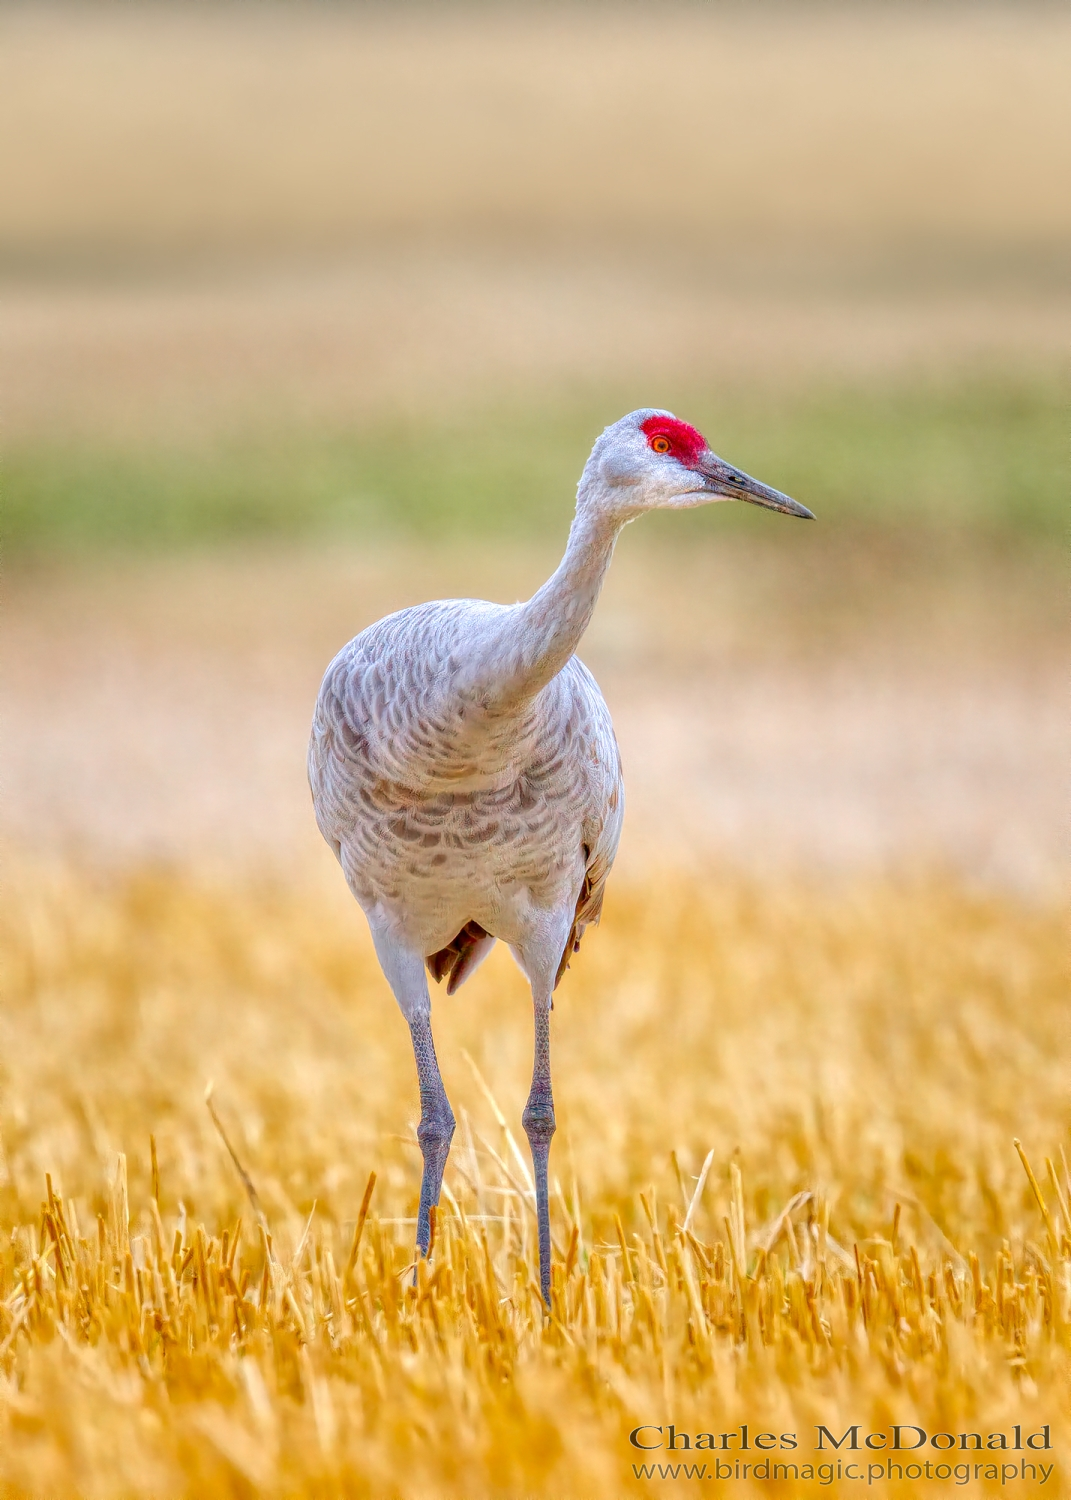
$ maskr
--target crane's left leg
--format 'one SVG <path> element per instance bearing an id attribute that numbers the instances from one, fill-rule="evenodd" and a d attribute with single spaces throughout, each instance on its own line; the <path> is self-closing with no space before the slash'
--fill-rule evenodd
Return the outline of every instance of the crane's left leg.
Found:
<path id="1" fill-rule="evenodd" d="M 551 1265 L 551 1242 L 549 1217 L 548 1168 L 550 1144 L 555 1130 L 555 1120 L 550 1067 L 550 1017 L 552 989 L 550 982 L 544 985 L 533 983 L 533 995 L 535 1018 L 535 1040 L 532 1085 L 521 1120 L 531 1148 L 535 1180 L 541 1291 L 545 1304 L 550 1307 Z"/>

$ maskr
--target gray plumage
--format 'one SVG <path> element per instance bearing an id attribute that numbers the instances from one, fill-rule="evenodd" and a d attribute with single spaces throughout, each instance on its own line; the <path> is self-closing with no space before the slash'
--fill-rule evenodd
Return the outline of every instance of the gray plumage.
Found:
<path id="1" fill-rule="evenodd" d="M 555 910 L 571 902 L 577 921 L 575 940 L 599 913 L 604 884 L 616 852 L 624 809 L 620 760 L 608 710 L 593 677 L 575 657 L 535 696 L 500 702 L 466 673 L 465 645 L 503 624 L 495 606 L 464 600 L 417 606 L 380 621 L 350 643 L 328 668 L 317 705 L 310 754 L 310 774 L 319 826 L 338 854 L 351 889 L 364 910 L 381 914 L 398 934 L 416 942 L 436 979 L 448 971 L 452 993 L 499 938 L 522 951 L 530 935 L 529 906 Z M 473 924 L 487 937 L 461 946 L 460 961 L 445 970 L 439 956 Z"/>
<path id="2" fill-rule="evenodd" d="M 553 991 L 588 924 L 597 921 L 621 832 L 625 800 L 619 753 L 606 704 L 591 674 L 573 654 L 591 616 L 620 529 L 652 507 L 682 508 L 718 499 L 744 499 L 799 515 L 809 511 L 716 459 L 697 432 L 663 411 L 640 410 L 605 430 L 583 471 L 566 554 L 554 576 L 528 602 L 507 607 L 475 600 L 442 601 L 402 610 L 367 628 L 338 654 L 324 676 L 314 715 L 308 765 L 317 822 L 369 922 L 378 956 L 412 1033 L 421 1093 L 420 1140 L 425 1162 L 417 1231 L 418 1248 L 425 1252 L 454 1124 L 434 1055 L 426 969 L 453 993 L 499 940 L 506 942 L 533 988 L 536 1040 L 532 1091 L 523 1117 L 535 1163 L 542 1291 L 549 1302 L 550 1249 L 546 1170 L 554 1119 L 549 1066 L 549 1015 Z"/>

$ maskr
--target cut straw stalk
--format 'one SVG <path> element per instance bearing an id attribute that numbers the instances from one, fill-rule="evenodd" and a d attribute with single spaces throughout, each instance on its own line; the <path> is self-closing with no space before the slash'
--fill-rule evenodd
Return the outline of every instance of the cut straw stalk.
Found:
<path id="1" fill-rule="evenodd" d="M 1055 1194 L 1066 1232 L 1071 1236 L 1071 1208 L 1062 1190 L 1054 1164 L 1050 1157 L 1046 1157 L 1046 1166 L 1050 1182 Z"/>
<path id="2" fill-rule="evenodd" d="M 530 1194 L 535 1198 L 535 1187 L 529 1166 L 522 1153 L 499 1105 L 474 1060 L 465 1049 L 461 1049 L 461 1054 L 469 1067 L 477 1084 L 491 1108 L 497 1123 L 503 1131 L 508 1145 Z"/>
<path id="3" fill-rule="evenodd" d="M 1019 1139 L 1014 1137 L 1013 1144 L 1019 1156 L 1044 1222 L 1053 1255 L 1057 1253 L 1059 1243 L 1055 1227 L 1052 1220 L 1050 1211 Z"/>
<path id="4" fill-rule="evenodd" d="M 708 1153 L 705 1159 L 694 1191 L 688 1204 L 682 1228 L 687 1231 L 690 1227 L 695 1212 L 701 1200 L 702 1196 L 715 1154 L 713 1147 Z"/>
<path id="5" fill-rule="evenodd" d="M 734 1255 L 742 1274 L 746 1271 L 747 1255 L 746 1221 L 743 1192 L 742 1175 L 736 1162 L 731 1162 L 730 1167 L 731 1199 L 730 1210 L 730 1221 L 733 1240 Z"/>
<path id="6" fill-rule="evenodd" d="M 347 1282 L 354 1272 L 368 1214 L 378 1175 L 373 1169 L 369 1174 L 356 1222 L 352 1243 L 343 1276 L 343 1282 Z"/>
<path id="7" fill-rule="evenodd" d="M 252 1180 L 239 1158 L 226 1133 L 213 1103 L 214 1083 L 210 1081 L 206 1087 L 204 1099 L 209 1114 L 239 1176 L 258 1221 L 264 1229 L 268 1230 L 268 1222 Z"/>

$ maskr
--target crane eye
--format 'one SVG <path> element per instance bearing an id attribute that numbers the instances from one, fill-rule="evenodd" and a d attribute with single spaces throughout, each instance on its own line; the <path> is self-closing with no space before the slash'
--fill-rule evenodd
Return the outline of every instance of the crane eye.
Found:
<path id="1" fill-rule="evenodd" d="M 650 445 L 653 451 L 660 454 L 669 453 L 671 446 L 669 439 L 663 435 L 659 435 L 652 439 Z"/>

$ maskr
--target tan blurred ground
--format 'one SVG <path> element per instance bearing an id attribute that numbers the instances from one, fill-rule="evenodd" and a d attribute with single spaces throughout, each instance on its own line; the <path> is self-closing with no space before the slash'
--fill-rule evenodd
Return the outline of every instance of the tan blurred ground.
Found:
<path id="1" fill-rule="evenodd" d="M 0 134 L 19 145 L 0 165 L 0 386 L 7 436 L 188 434 L 285 420 L 353 420 L 574 386 L 755 381 L 1045 366 L 1064 361 L 1071 336 L 1071 198 L 1070 18 L 1055 8 L 619 8 L 342 10 L 338 8 L 336 7 L 26 7 L 0 12 Z"/>
<path id="2" fill-rule="evenodd" d="M 8 441 L 153 443 L 425 413 L 606 388 L 634 390 L 636 402 L 682 387 L 962 378 L 1063 368 L 1070 343 L 1071 18 L 1055 8 L 399 9 L 161 7 L 22 7 L 0 11 L 0 134 L 19 145 L 0 165 L 0 398 Z M 850 868 L 932 860 L 1029 887 L 1052 884 L 1063 862 L 1059 587 L 1048 564 L 1011 557 L 862 557 L 833 550 L 820 578 L 796 579 L 789 548 L 670 557 L 638 529 L 626 539 L 584 652 L 603 682 L 619 725 L 632 797 L 624 858 L 716 858 Z M 347 548 L 8 569 L 3 638 L 2 829 L 31 847 L 85 848 L 93 859 L 154 855 L 288 865 L 316 848 L 302 775 L 305 725 L 321 669 L 336 647 L 379 612 L 444 592 L 516 598 L 553 566 L 558 537 L 529 554 L 462 545 L 436 555 Z"/>
<path id="3" fill-rule="evenodd" d="M 384 416 L 458 413 L 474 402 L 562 403 L 563 391 L 625 387 L 642 404 L 676 388 L 769 384 L 792 389 L 817 381 L 904 379 L 1050 370 L 1063 364 L 1071 341 L 1071 291 L 1006 287 L 945 291 L 877 287 L 844 290 L 725 286 L 715 271 L 658 257 L 630 261 L 611 251 L 570 256 L 513 254 L 478 247 L 466 250 L 366 252 L 342 265 L 224 273 L 119 285 L 0 283 L 0 386 L 8 438 L 116 439 L 137 444 L 156 438 L 198 441 L 235 430 L 257 432 L 275 423 L 372 425 Z"/>
<path id="4" fill-rule="evenodd" d="M 874 556 L 833 546 L 819 576 L 800 576 L 790 543 L 763 548 L 735 538 L 692 556 L 664 547 L 640 524 L 625 537 L 582 652 L 607 694 L 621 742 L 629 796 L 621 865 L 638 876 L 654 865 L 728 864 L 822 874 L 946 867 L 983 882 L 1043 893 L 1059 884 L 1065 868 L 1064 783 L 1068 736 L 1064 698 L 1063 615 L 1057 567 L 1032 556 Z M 534 590 L 556 558 L 539 550 L 281 551 L 43 571 L 9 584 L 2 680 L 4 832 L 24 847 L 123 863 L 154 859 L 337 878 L 314 826 L 303 769 L 311 706 L 325 663 L 354 632 L 393 607 L 449 592 L 512 599 Z"/>
<path id="5" fill-rule="evenodd" d="M 1071 238 L 1071 137 L 1066 80 L 1071 60 L 1071 17 L 1058 8 L 937 7 L 463 7 L 172 7 L 21 7 L 0 17 L 0 132 L 22 148 L 6 154 L 0 185 L 0 243 L 10 258 L 159 255 L 271 248 L 318 249 L 375 234 L 559 239 L 568 244 L 588 235 L 660 245 L 680 238 L 765 259 L 864 252 L 882 258 L 943 253 L 976 263 L 1061 253 Z"/>

